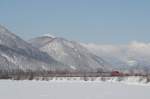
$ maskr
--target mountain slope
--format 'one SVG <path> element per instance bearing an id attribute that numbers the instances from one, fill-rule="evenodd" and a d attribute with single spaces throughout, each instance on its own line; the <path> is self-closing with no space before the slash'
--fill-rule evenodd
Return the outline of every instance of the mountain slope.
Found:
<path id="1" fill-rule="evenodd" d="M 73 41 L 69 41 L 63 38 L 57 38 L 59 37 L 54 38 L 49 36 L 43 36 L 31 40 L 29 41 L 33 44 L 32 45 L 38 48 L 42 51 L 47 53 L 52 56 L 55 60 L 59 61 L 67 65 L 69 65 L 69 67 L 75 70 L 79 70 L 94 71 L 98 69 L 109 70 L 109 64 L 99 57 L 89 52 L 88 50 L 78 43 Z"/>
<path id="2" fill-rule="evenodd" d="M 49 69 L 53 70 L 58 69 L 60 70 L 65 68 L 65 67 L 62 63 L 58 62 L 51 57 L 47 54 L 38 50 L 38 49 L 34 47 L 30 44 L 26 42 L 17 36 L 12 33 L 8 30 L 2 26 L 0 26 L 0 69 L 2 70 L 6 69 L 5 70 L 11 71 L 12 69 L 31 70 L 51 70 Z"/>

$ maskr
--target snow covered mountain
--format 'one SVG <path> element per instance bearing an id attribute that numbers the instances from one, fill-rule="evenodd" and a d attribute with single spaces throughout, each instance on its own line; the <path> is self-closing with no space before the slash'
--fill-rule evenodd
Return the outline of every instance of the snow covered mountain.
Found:
<path id="1" fill-rule="evenodd" d="M 47 36 L 48 35 L 40 37 L 31 40 L 29 41 L 33 44 L 32 45 L 38 48 L 42 51 L 47 53 L 52 56 L 55 60 L 59 61 L 67 65 L 73 69 L 75 70 L 79 70 L 94 71 L 98 69 L 107 70 L 109 70 L 110 69 L 110 65 L 105 61 L 101 58 L 95 55 L 90 52 L 84 47 L 78 43 L 74 41 L 70 41 L 63 38 Z"/>
<path id="2" fill-rule="evenodd" d="M 12 33 L 4 27 L 0 25 L 0 70 L 12 71 L 13 70 L 31 70 L 35 71 L 46 70 L 67 70 L 72 71 L 70 70 L 85 71 L 93 71 L 102 70 L 106 71 L 114 69 L 117 69 L 122 70 L 127 72 L 140 73 L 150 73 L 150 54 L 149 49 L 150 51 L 150 45 L 149 43 L 133 42 L 127 45 L 107 45 L 89 44 L 79 43 L 74 41 L 70 41 L 63 38 L 47 35 L 35 38 L 27 42 L 23 40 L 19 37 Z"/>
<path id="3" fill-rule="evenodd" d="M 58 62 L 51 57 L 47 54 L 41 51 L 34 47 L 30 44 L 23 40 L 19 37 L 15 35 L 8 30 L 2 26 L 0 26 L 0 70 L 5 70 L 9 71 L 14 70 L 33 70 L 53 70 L 57 69 L 62 70 L 60 69 L 65 69 L 65 67 L 62 63 Z"/>
<path id="4" fill-rule="evenodd" d="M 94 44 L 83 44 L 82 42 L 82 45 L 88 49 L 89 49 L 89 51 L 108 61 L 114 68 L 122 70 L 126 70 L 134 72 L 146 73 L 149 72 L 150 74 L 150 51 L 149 53 L 150 48 L 150 44 L 148 43 L 143 43 L 135 41 L 129 44 L 125 45 L 110 45 Z"/>

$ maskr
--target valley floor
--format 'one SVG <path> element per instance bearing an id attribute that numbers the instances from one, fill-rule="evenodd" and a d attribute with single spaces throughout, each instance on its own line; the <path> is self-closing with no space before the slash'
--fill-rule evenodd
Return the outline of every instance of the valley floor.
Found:
<path id="1" fill-rule="evenodd" d="M 0 99 L 150 99 L 150 88 L 149 84 L 145 85 L 124 84 L 123 83 L 108 81 L 110 82 L 103 82 L 98 80 L 94 81 L 90 81 L 72 80 L 62 80 L 58 79 L 60 80 L 43 81 L 39 81 L 33 80 L 32 81 L 26 80 L 22 81 L 10 80 L 0 80 Z"/>

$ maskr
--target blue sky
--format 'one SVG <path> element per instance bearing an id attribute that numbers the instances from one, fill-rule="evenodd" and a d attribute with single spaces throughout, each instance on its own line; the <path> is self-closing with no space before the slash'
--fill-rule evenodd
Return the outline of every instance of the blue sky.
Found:
<path id="1" fill-rule="evenodd" d="M 0 0 L 0 24 L 5 26 L 18 35 L 25 39 L 28 39 L 49 33 L 57 36 L 64 37 L 68 39 L 73 40 L 85 42 L 101 43 L 114 44 L 122 44 L 134 41 L 150 42 L 150 0 Z"/>

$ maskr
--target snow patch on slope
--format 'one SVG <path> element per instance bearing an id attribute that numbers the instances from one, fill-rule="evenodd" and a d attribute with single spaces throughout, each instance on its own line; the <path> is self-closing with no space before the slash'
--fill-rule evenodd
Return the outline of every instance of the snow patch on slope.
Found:
<path id="1" fill-rule="evenodd" d="M 57 36 L 52 35 L 54 34 L 48 33 L 43 35 L 43 36 L 52 37 L 50 38 L 55 38 Z"/>
<path id="2" fill-rule="evenodd" d="M 103 68 L 101 69 L 106 70 L 110 67 L 108 63 L 101 58 L 95 55 L 89 51 L 83 46 L 79 43 L 74 41 L 70 41 L 63 38 L 58 38 L 58 37 L 53 39 L 49 38 L 50 39 L 43 37 L 39 37 L 31 40 L 32 45 L 38 46 L 38 48 L 42 51 L 47 53 L 51 56 L 56 60 L 61 62 L 70 66 L 74 66 L 77 69 L 82 71 L 83 70 L 91 71 L 95 70 L 94 71 L 98 68 Z M 42 43 L 43 41 L 45 42 L 45 38 L 48 42 L 46 43 Z M 40 45 L 42 46 L 39 46 Z"/>

